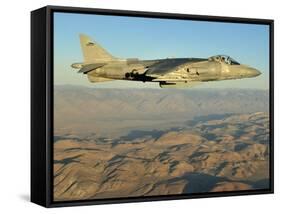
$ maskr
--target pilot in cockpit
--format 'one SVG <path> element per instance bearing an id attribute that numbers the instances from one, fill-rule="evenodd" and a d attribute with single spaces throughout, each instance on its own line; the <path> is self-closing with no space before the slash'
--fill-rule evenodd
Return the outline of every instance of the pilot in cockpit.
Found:
<path id="1" fill-rule="evenodd" d="M 216 56 L 210 57 L 209 60 L 212 61 L 216 61 L 223 62 L 230 65 L 240 65 L 240 63 L 239 63 L 235 60 L 228 56 L 222 55 L 218 55 Z"/>

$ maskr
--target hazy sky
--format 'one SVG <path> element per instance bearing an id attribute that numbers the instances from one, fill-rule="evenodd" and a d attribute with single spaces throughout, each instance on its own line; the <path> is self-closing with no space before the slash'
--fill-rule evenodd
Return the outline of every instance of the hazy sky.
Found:
<path id="1" fill-rule="evenodd" d="M 229 55 L 242 64 L 246 64 L 256 68 L 263 73 L 258 77 L 249 79 L 221 81 L 205 83 L 195 87 L 212 88 L 254 88 L 267 89 L 269 85 L 269 26 L 265 25 L 242 24 L 178 20 L 160 19 L 129 17 L 60 13 L 54 13 L 54 70 L 55 84 L 71 84 L 95 87 L 152 87 L 159 88 L 158 83 L 149 83 L 122 81 L 115 81 L 103 83 L 89 83 L 86 75 L 78 74 L 76 70 L 69 66 L 75 62 L 83 62 L 82 52 L 80 48 L 79 33 L 87 34 L 100 44 L 113 55 L 122 58 L 154 59 L 172 57 L 195 57 L 206 58 L 214 55 L 221 54 Z"/>

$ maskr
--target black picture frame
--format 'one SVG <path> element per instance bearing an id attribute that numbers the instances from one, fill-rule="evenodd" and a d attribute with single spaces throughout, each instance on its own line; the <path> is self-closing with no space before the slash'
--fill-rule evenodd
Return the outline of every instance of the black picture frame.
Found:
<path id="1" fill-rule="evenodd" d="M 47 6 L 31 12 L 31 201 L 45 207 L 55 207 L 100 204 L 136 202 L 183 199 L 246 195 L 263 194 L 274 193 L 274 144 L 274 83 L 274 21 L 269 19 L 256 19 L 233 17 L 207 16 L 151 12 L 100 9 L 72 7 L 51 6 Z M 53 20 L 53 16 L 54 12 L 109 15 L 133 17 L 142 17 L 207 21 L 231 23 L 244 23 L 268 25 L 270 29 L 270 89 L 269 87 L 270 97 L 269 103 L 270 105 L 270 165 L 270 189 L 254 190 L 228 192 L 202 193 L 179 195 L 157 196 L 108 199 L 84 200 L 76 201 L 54 202 L 52 193 L 53 183 Z"/>

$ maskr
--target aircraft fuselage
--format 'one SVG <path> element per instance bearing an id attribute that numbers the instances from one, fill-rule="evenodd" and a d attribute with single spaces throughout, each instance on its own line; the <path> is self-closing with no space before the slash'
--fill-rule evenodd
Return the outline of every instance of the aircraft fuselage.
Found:
<path id="1" fill-rule="evenodd" d="M 115 57 L 110 54 L 98 44 L 85 35 L 80 35 L 80 41 L 85 61 L 82 63 L 76 63 L 72 64 L 72 68 L 81 69 L 77 72 L 87 75 L 90 82 L 100 82 L 116 80 L 138 81 L 147 82 L 158 82 L 161 87 L 171 86 L 190 87 L 190 83 L 199 82 L 216 81 L 234 79 L 238 79 L 255 77 L 261 74 L 257 69 L 239 63 L 230 57 L 229 56 L 221 55 L 214 56 L 207 58 L 173 58 L 149 60 L 140 60 L 136 58 L 120 59 Z"/>
<path id="2" fill-rule="evenodd" d="M 150 82 L 174 81 L 179 82 L 190 82 L 194 81 L 199 82 L 213 81 L 248 78 L 257 76 L 261 73 L 255 69 L 245 65 L 230 65 L 215 61 L 211 61 L 207 59 L 185 58 L 172 58 L 170 59 L 144 60 L 119 60 L 104 62 L 105 65 L 87 73 L 88 74 L 90 81 L 92 77 L 94 83 L 95 76 L 97 77 L 114 80 L 122 80 Z M 148 68 L 150 65 L 154 65 L 153 69 Z M 187 62 L 182 65 L 183 61 Z M 158 62 L 159 66 L 156 66 Z M 166 69 L 170 66 L 170 69 Z"/>

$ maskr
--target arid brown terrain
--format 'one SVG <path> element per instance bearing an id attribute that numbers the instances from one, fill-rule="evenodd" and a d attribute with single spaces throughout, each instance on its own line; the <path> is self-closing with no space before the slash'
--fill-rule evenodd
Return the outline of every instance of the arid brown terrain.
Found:
<path id="1" fill-rule="evenodd" d="M 156 126 L 152 129 L 135 129 L 125 134 L 114 134 L 115 138 L 103 137 L 95 132 L 88 132 L 80 135 L 72 131 L 67 130 L 64 134 L 62 130 L 57 131 L 54 140 L 54 201 L 125 197 L 190 193 L 231 191 L 268 188 L 269 182 L 269 116 L 267 112 L 241 113 L 232 113 L 220 110 L 216 115 L 209 114 L 188 119 L 176 126 L 172 123 L 160 129 Z"/>

